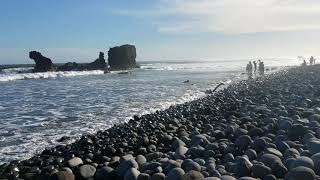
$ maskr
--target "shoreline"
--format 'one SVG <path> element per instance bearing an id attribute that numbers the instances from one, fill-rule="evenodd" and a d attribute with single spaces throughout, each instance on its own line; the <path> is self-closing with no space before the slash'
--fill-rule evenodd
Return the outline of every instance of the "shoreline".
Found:
<path id="1" fill-rule="evenodd" d="M 254 165 L 252 161 L 257 160 L 263 162 L 265 166 L 274 166 L 263 159 L 283 159 L 287 148 L 282 152 L 274 141 L 278 137 L 276 133 L 285 133 L 280 127 L 279 122 L 288 121 L 292 124 L 295 120 L 290 121 L 289 112 L 285 104 L 294 102 L 277 102 L 272 96 L 287 92 L 285 85 L 295 87 L 297 82 L 308 79 L 298 75 L 313 76 L 311 72 L 320 70 L 320 65 L 315 66 L 306 68 L 313 71 L 308 72 L 302 67 L 296 67 L 274 73 L 263 79 L 246 80 L 230 85 L 226 88 L 216 93 L 197 100 L 178 105 L 172 106 L 166 110 L 133 118 L 128 123 L 117 125 L 105 131 L 99 131 L 94 135 L 83 136 L 79 141 L 65 146 L 61 145 L 51 149 L 44 150 L 41 155 L 36 155 L 31 159 L 20 162 L 14 161 L 6 167 L 0 168 L 4 170 L 1 174 L 5 177 L 20 175 L 24 179 L 39 177 L 43 178 L 64 176 L 80 178 L 89 178 L 102 179 L 108 177 L 112 179 L 119 177 L 123 178 L 141 176 L 148 176 L 170 177 L 173 173 L 175 177 L 184 176 L 199 176 L 218 177 L 231 175 L 237 177 L 252 175 Z M 280 162 L 282 174 L 277 172 L 268 174 L 277 174 L 281 179 L 289 173 L 285 169 L 285 162 Z M 275 101 L 277 113 L 273 112 L 274 107 L 269 105 L 270 99 Z M 278 118 L 280 113 L 289 117 L 276 121 L 271 118 Z M 254 143 L 264 141 L 262 150 Z M 283 140 L 282 146 L 287 147 L 284 142 L 290 147 L 294 145 Z M 276 83 L 279 93 L 271 88 Z M 233 167 L 241 167 L 244 172 L 239 172 Z M 294 134 L 293 140 L 301 140 L 301 134 L 296 138 Z M 299 87 L 293 90 L 299 95 Z M 265 88 L 269 88 L 273 93 L 267 92 Z M 307 123 L 300 123 L 308 128 Z M 253 117 L 259 120 L 254 122 Z M 32 167 L 38 167 L 35 171 Z M 305 130 L 303 135 L 308 134 Z M 262 154 L 271 155 L 267 157 Z M 288 136 L 291 142 L 292 137 Z"/>

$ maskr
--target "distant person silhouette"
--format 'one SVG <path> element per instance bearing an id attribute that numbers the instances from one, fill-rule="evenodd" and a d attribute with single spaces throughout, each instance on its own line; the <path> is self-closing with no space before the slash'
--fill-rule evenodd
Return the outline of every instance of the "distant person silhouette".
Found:
<path id="1" fill-rule="evenodd" d="M 264 62 L 259 60 L 259 65 L 258 69 L 259 73 L 260 76 L 264 76 L 265 67 L 264 66 Z"/>
<path id="2" fill-rule="evenodd" d="M 254 69 L 254 73 L 256 74 L 257 69 L 257 65 L 256 61 L 253 61 Z"/>
<path id="3" fill-rule="evenodd" d="M 311 56 L 309 61 L 310 63 L 310 65 L 314 65 L 315 63 L 315 58 L 312 56 Z"/>
<path id="4" fill-rule="evenodd" d="M 314 61 L 314 60 L 313 56 L 311 56 L 309 61 L 310 65 L 313 65 Z"/>
<path id="5" fill-rule="evenodd" d="M 249 79 L 252 78 L 252 74 L 253 66 L 250 60 L 248 64 L 247 63 L 246 71 L 249 78 Z"/>
<path id="6" fill-rule="evenodd" d="M 307 64 L 305 60 L 303 60 L 302 66 L 307 66 Z"/>

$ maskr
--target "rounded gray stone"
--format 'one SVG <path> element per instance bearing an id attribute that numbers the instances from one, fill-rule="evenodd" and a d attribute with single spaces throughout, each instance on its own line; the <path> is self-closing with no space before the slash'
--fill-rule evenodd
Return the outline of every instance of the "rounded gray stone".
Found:
<path id="1" fill-rule="evenodd" d="M 313 170 L 309 168 L 305 167 L 298 167 L 296 168 L 295 168 L 289 171 L 285 177 L 285 179 L 283 180 L 316 180 L 316 176 Z"/>
<path id="2" fill-rule="evenodd" d="M 67 165 L 68 163 L 68 166 L 72 168 L 80 165 L 84 163 L 83 162 L 82 159 L 78 157 L 75 157 L 73 158 L 69 160 L 68 159 Z"/>
<path id="3" fill-rule="evenodd" d="M 81 177 L 87 179 L 85 178 L 90 178 L 94 177 L 96 170 L 96 168 L 91 165 L 85 164 L 87 165 L 84 165 L 80 166 L 79 171 L 79 172 L 81 176 Z"/>
<path id="4" fill-rule="evenodd" d="M 184 177 L 185 171 L 183 169 L 179 168 L 175 168 L 171 169 L 167 176 L 167 180 L 183 180 L 183 175 Z"/>

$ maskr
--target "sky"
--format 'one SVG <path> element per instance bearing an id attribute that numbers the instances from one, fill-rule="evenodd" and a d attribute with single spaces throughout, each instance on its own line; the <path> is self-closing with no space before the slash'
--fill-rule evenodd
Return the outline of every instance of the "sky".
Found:
<path id="1" fill-rule="evenodd" d="M 100 51 L 107 53 L 110 47 L 126 44 L 133 44 L 137 47 L 138 61 L 185 60 L 219 60 L 263 58 L 295 58 L 299 56 L 318 56 L 320 37 L 320 0 L 315 0 L 53 0 L 0 0 L 0 64 L 33 63 L 28 57 L 28 52 L 32 50 L 40 51 L 44 56 L 51 58 L 55 62 L 90 62 L 97 58 Z"/>

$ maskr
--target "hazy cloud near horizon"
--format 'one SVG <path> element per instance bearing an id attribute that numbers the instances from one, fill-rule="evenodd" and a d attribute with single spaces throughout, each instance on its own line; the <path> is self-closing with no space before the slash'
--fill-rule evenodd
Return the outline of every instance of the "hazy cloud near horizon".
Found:
<path id="1" fill-rule="evenodd" d="M 311 30 L 320 29 L 320 24 L 318 20 L 320 17 L 320 0 L 232 0 L 160 0 L 151 7 L 147 9 L 127 9 L 115 10 L 114 12 L 119 14 L 150 19 L 158 28 L 159 32 L 172 33 L 187 33 L 208 32 L 234 34 L 267 32 L 284 31 L 290 31 Z"/>

